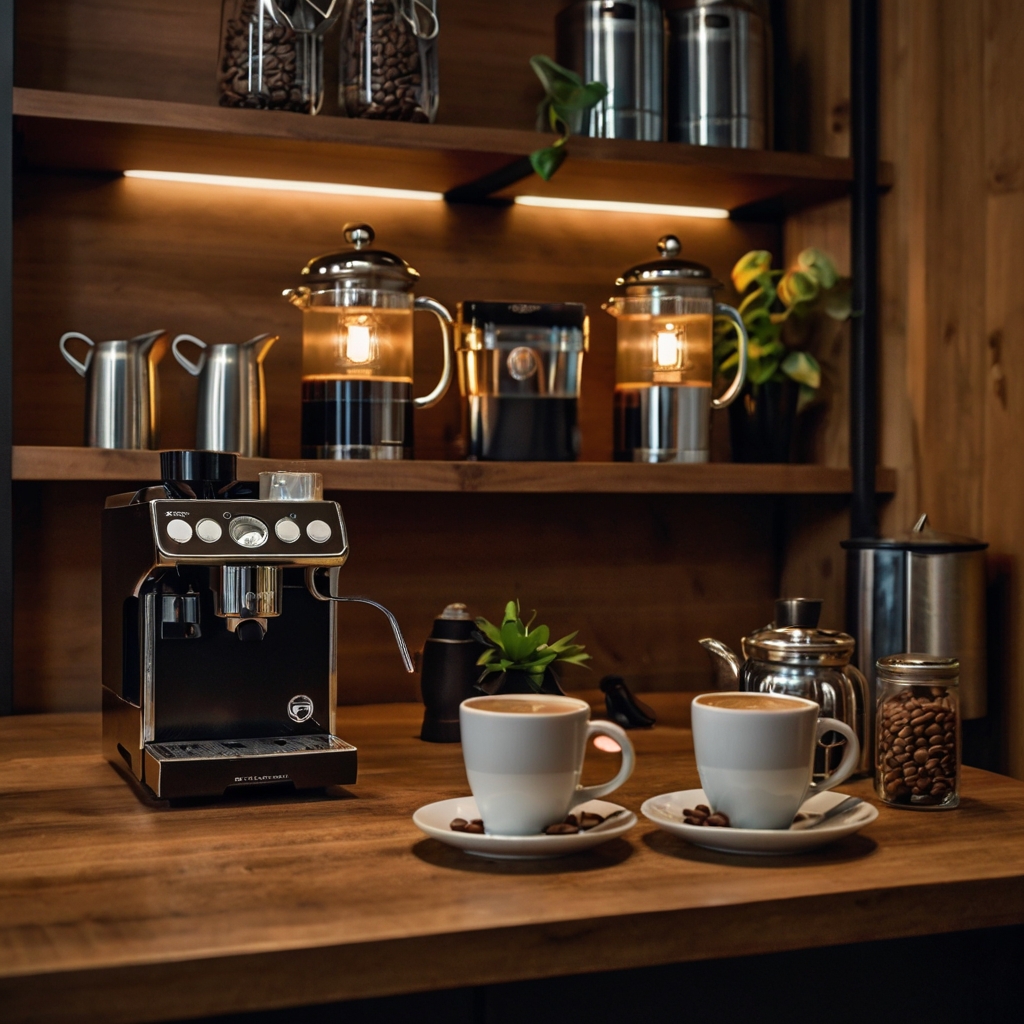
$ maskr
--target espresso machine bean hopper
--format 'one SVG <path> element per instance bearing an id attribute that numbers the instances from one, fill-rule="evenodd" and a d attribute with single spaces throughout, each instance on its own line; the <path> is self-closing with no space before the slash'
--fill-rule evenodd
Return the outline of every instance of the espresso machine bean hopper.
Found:
<path id="1" fill-rule="evenodd" d="M 261 473 L 258 496 L 252 485 L 236 483 L 236 456 L 220 452 L 186 451 L 161 453 L 162 485 L 108 498 L 103 516 L 103 745 L 106 758 L 160 799 L 218 796 L 248 787 L 309 789 L 356 782 L 357 749 L 336 736 L 336 601 L 354 601 L 374 605 L 388 617 L 408 672 L 414 669 L 398 625 L 391 613 L 368 598 L 338 596 L 338 573 L 349 555 L 346 529 L 339 504 L 323 500 L 319 473 Z"/>

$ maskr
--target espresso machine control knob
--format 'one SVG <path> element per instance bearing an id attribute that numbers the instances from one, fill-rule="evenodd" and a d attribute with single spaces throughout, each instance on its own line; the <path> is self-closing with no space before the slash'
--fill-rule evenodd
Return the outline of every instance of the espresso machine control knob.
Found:
<path id="1" fill-rule="evenodd" d="M 297 523 L 291 518 L 282 518 L 275 524 L 275 533 L 278 539 L 285 543 L 293 543 L 298 540 L 301 535 L 301 530 Z"/>
<path id="2" fill-rule="evenodd" d="M 193 534 L 193 530 L 190 524 L 186 521 L 182 519 L 172 519 L 167 525 L 166 530 L 169 537 L 174 541 L 178 543 L 185 543 L 192 539 Z"/>
<path id="3" fill-rule="evenodd" d="M 200 540 L 207 543 L 215 543 L 221 539 L 223 531 L 221 525 L 215 520 L 208 518 L 204 518 L 196 525 L 196 533 Z"/>
<path id="4" fill-rule="evenodd" d="M 331 528 L 329 524 L 322 520 L 312 520 L 306 528 L 307 537 L 315 543 L 325 543 L 331 538 Z"/>
<path id="5" fill-rule="evenodd" d="M 250 516 L 238 516 L 232 520 L 228 529 L 231 539 L 240 546 L 246 548 L 258 548 L 265 544 L 269 535 L 268 527 L 260 520 Z"/>

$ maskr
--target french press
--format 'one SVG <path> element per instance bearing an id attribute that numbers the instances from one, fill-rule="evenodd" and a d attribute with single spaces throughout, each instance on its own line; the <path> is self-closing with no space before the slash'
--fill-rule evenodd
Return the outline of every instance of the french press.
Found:
<path id="1" fill-rule="evenodd" d="M 452 377 L 451 313 L 434 299 L 412 295 L 420 274 L 394 253 L 369 248 L 376 235 L 367 224 L 347 224 L 343 232 L 352 249 L 312 259 L 301 271 L 305 284 L 282 294 L 303 312 L 302 407 L 302 457 L 336 459 L 405 459 L 413 457 L 413 410 L 434 406 L 444 397 Z M 413 398 L 413 310 L 429 310 L 441 324 L 444 355 L 441 378 L 429 395 Z"/>
<path id="2" fill-rule="evenodd" d="M 704 265 L 679 258 L 680 241 L 668 234 L 656 243 L 662 258 L 632 267 L 615 282 L 622 292 L 608 301 L 603 308 L 618 320 L 615 401 L 615 457 L 617 461 L 694 463 L 709 461 L 710 410 L 723 408 L 735 401 L 746 379 L 747 333 L 740 314 L 731 306 L 714 302 L 713 293 L 721 285 Z M 713 317 L 722 315 L 733 322 L 740 337 L 739 362 L 735 377 L 721 397 L 712 399 L 713 365 Z"/>

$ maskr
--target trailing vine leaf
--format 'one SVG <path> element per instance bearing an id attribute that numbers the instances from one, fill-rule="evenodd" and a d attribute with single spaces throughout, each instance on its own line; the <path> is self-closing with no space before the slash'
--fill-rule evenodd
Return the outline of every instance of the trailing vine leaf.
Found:
<path id="1" fill-rule="evenodd" d="M 554 145 L 532 152 L 529 157 L 533 169 L 544 181 L 549 181 L 564 161 L 567 154 L 564 143 L 560 141 Z"/>
<path id="2" fill-rule="evenodd" d="M 821 372 L 820 367 L 816 360 L 808 353 L 800 351 L 795 351 L 790 353 L 782 363 L 781 369 L 789 378 L 812 390 L 817 390 L 821 383 Z"/>
<path id="3" fill-rule="evenodd" d="M 741 294 L 762 275 L 767 273 L 771 267 L 771 253 L 764 250 L 754 250 L 747 253 L 737 261 L 732 271 L 732 280 L 737 292 Z"/>
<path id="4" fill-rule="evenodd" d="M 836 283 L 838 279 L 838 273 L 834 263 L 829 256 L 817 248 L 809 247 L 801 252 L 797 258 L 797 266 L 813 278 L 823 290 L 831 289 Z"/>

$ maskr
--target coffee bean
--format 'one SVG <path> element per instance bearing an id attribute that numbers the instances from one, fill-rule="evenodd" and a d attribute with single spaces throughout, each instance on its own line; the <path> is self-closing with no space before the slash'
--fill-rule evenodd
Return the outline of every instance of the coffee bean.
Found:
<path id="1" fill-rule="evenodd" d="M 545 834 L 552 835 L 560 835 L 575 834 L 580 831 L 579 826 L 575 824 L 570 824 L 567 822 L 561 822 L 549 826 L 544 830 Z"/>
<path id="2" fill-rule="evenodd" d="M 464 832 L 474 834 L 484 834 L 485 830 L 482 821 L 474 821 L 467 824 L 463 830 Z"/>
<path id="3" fill-rule="evenodd" d="M 728 816 L 723 813 L 714 813 L 708 817 L 706 823 L 708 826 L 721 827 L 729 827 L 730 823 Z"/>
<path id="4" fill-rule="evenodd" d="M 604 816 L 596 813 L 588 812 L 581 812 L 579 824 L 581 829 L 586 830 L 595 827 L 600 824 L 605 820 Z"/>
<path id="5" fill-rule="evenodd" d="M 451 821 L 450 828 L 453 831 L 465 831 L 466 826 L 468 825 L 468 820 L 461 818 L 456 818 Z"/>

